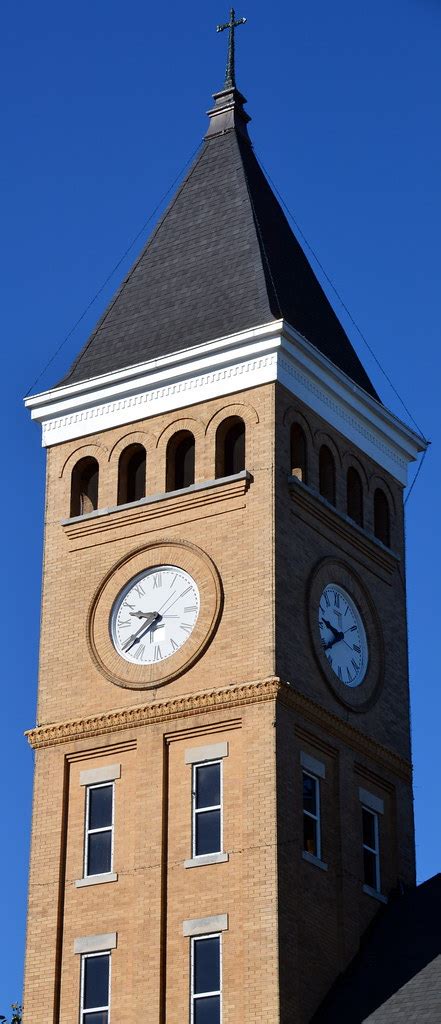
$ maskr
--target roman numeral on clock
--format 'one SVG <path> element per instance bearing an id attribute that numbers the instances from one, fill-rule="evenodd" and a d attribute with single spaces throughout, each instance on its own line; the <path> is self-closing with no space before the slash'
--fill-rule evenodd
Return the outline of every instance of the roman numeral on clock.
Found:
<path id="1" fill-rule="evenodd" d="M 158 589 L 162 587 L 162 575 L 161 573 L 157 573 L 153 578 L 153 589 Z"/>

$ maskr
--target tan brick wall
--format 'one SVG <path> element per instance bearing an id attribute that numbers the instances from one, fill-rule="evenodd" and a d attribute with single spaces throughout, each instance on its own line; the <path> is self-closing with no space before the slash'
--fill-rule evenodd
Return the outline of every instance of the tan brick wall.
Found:
<path id="1" fill-rule="evenodd" d="M 388 893 L 399 879 L 414 881 L 413 822 L 408 766 L 409 738 L 401 489 L 388 478 L 384 479 L 394 505 L 393 544 L 401 559 L 388 575 L 353 542 L 350 525 L 338 537 L 297 512 L 288 488 L 290 419 L 300 411 L 310 424 L 310 486 L 317 486 L 317 450 L 326 427 L 281 389 L 271 385 L 185 410 L 55 447 L 49 451 L 38 722 L 41 726 L 115 712 L 114 719 L 90 725 L 37 750 L 31 868 L 25 1004 L 27 1024 L 78 1024 L 80 957 L 72 952 L 75 937 L 117 931 L 119 944 L 112 954 L 112 1024 L 182 1024 L 188 1019 L 190 939 L 182 937 L 182 921 L 227 912 L 230 926 L 223 936 L 223 1024 L 290 1023 L 305 1024 L 341 969 L 348 963 L 379 904 L 362 890 L 360 785 L 381 795 L 386 803 L 381 845 L 383 892 Z M 188 540 L 210 555 L 223 580 L 224 604 L 218 629 L 201 659 L 162 689 L 139 690 L 117 687 L 101 674 L 89 650 L 86 624 L 92 598 L 104 577 L 123 556 L 151 542 Z M 237 413 L 247 421 L 246 466 L 253 478 L 247 490 L 225 492 L 218 500 L 208 491 L 185 507 L 169 499 L 154 506 L 152 517 L 114 513 L 74 529 L 61 525 L 69 515 L 70 474 L 77 458 L 93 453 L 100 464 L 99 507 L 112 507 L 116 503 L 118 458 L 125 444 L 138 440 L 147 445 L 147 494 L 164 490 L 166 444 L 175 429 L 190 428 L 196 435 L 196 481 L 213 480 L 215 429 L 224 416 Z M 313 564 L 326 554 L 344 559 L 362 575 L 385 626 L 386 681 L 377 704 L 363 714 L 348 711 L 335 699 L 313 658 L 307 611 L 308 582 Z M 224 763 L 224 846 L 229 862 L 185 869 L 191 845 L 191 768 L 185 764 L 185 749 L 226 740 L 230 748 Z M 120 762 L 122 777 L 116 780 L 114 868 L 118 881 L 77 889 L 83 866 L 85 792 L 79 777 L 84 769 Z M 323 871 L 302 859 L 301 749 L 327 765 L 322 791 Z M 293 700 L 282 687 L 278 706 L 257 687 L 252 698 L 237 689 L 217 707 L 214 696 L 208 708 L 190 703 L 205 692 L 271 677 L 276 673 L 292 684 Z M 333 433 L 339 456 L 337 506 L 345 511 L 344 472 L 350 458 L 356 458 L 365 472 L 366 528 L 371 529 L 371 496 L 380 470 Z M 118 712 L 169 701 L 169 709 L 149 724 L 126 727 Z"/>

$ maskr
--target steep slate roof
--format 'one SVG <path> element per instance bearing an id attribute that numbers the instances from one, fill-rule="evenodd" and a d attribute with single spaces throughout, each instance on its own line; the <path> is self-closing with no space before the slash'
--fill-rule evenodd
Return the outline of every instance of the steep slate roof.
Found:
<path id="1" fill-rule="evenodd" d="M 255 157 L 247 131 L 248 116 L 243 109 L 244 97 L 234 88 L 216 94 L 208 134 L 191 169 L 63 383 L 72 383 L 113 371 L 282 318 L 302 334 L 368 393 L 378 397 L 289 225 Z"/>
<path id="2" fill-rule="evenodd" d="M 441 1024 L 441 873 L 421 885 L 395 898 L 378 914 L 362 943 L 360 951 L 346 970 L 336 982 L 310 1024 L 360 1024 L 366 1022 L 376 1024 Z"/>

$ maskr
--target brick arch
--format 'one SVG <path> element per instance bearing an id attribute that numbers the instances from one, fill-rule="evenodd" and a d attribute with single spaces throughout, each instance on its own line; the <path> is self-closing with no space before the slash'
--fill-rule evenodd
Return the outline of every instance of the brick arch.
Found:
<path id="1" fill-rule="evenodd" d="M 126 447 L 132 444 L 141 444 L 146 450 L 147 454 L 156 444 L 156 438 L 150 432 L 139 430 L 137 431 L 131 431 L 121 437 L 117 440 L 109 451 L 108 456 L 108 463 L 118 463 L 120 456 Z"/>
<path id="2" fill-rule="evenodd" d="M 157 451 L 162 451 L 172 436 L 177 432 L 181 430 L 186 430 L 191 431 L 194 435 L 196 444 L 203 442 L 204 436 L 204 427 L 200 418 L 184 416 L 175 419 L 167 424 L 160 433 L 156 436 L 155 447 Z"/>
<path id="3" fill-rule="evenodd" d="M 259 423 L 259 417 L 255 407 L 247 403 L 231 403 L 225 405 L 214 413 L 205 426 L 205 435 L 209 438 L 215 437 L 217 429 L 221 422 L 228 418 L 238 416 L 244 421 L 246 427 L 250 427 Z"/>
<path id="4" fill-rule="evenodd" d="M 380 475 L 374 472 L 369 478 L 368 484 L 369 496 L 373 499 L 374 494 L 376 489 L 379 488 L 383 490 L 390 503 L 392 516 L 396 516 L 397 512 L 397 503 L 393 491 L 387 481 Z"/>
<path id="5" fill-rule="evenodd" d="M 304 431 L 305 435 L 310 443 L 314 446 L 314 435 L 312 429 L 308 420 L 302 412 L 291 404 L 285 411 L 282 421 L 283 426 L 290 428 L 296 423 L 300 425 Z"/>
<path id="6" fill-rule="evenodd" d="M 188 431 L 193 434 L 195 441 L 195 482 L 200 481 L 203 477 L 202 469 L 203 463 L 204 433 L 204 426 L 202 421 L 195 417 L 181 416 L 168 423 L 166 427 L 159 433 L 156 439 L 156 477 L 160 491 L 167 491 L 167 472 L 166 457 L 168 444 L 173 435 L 181 431 Z"/>
<path id="7" fill-rule="evenodd" d="M 91 442 L 80 446 L 73 451 L 66 459 L 59 473 L 59 479 L 63 478 L 67 472 L 69 483 L 72 470 L 77 462 L 81 459 L 89 456 L 95 458 L 98 462 L 101 470 L 101 464 L 108 461 L 108 448 L 103 445 Z"/>
<path id="8" fill-rule="evenodd" d="M 321 429 L 317 429 L 314 434 L 314 447 L 318 457 L 321 446 L 325 445 L 329 448 L 335 459 L 336 466 L 341 472 L 342 466 L 342 457 L 339 449 L 331 435 Z"/>
<path id="9" fill-rule="evenodd" d="M 343 453 L 342 460 L 342 467 L 346 475 L 351 466 L 352 467 L 357 470 L 365 488 L 367 494 L 369 490 L 369 478 L 365 467 L 357 455 L 350 450 L 348 450 Z"/>

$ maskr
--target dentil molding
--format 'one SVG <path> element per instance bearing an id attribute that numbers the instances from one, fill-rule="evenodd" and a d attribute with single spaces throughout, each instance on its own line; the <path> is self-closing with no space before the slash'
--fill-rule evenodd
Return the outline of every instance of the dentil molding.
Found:
<path id="1" fill-rule="evenodd" d="M 282 319 L 267 324 L 121 370 L 74 384 L 62 386 L 25 399 L 32 417 L 42 424 L 42 444 L 49 446 L 253 388 L 278 381 L 404 485 L 407 480 L 407 467 L 426 446 L 426 442 L 379 402 L 358 386 L 315 347 Z"/>
<path id="2" fill-rule="evenodd" d="M 171 699 L 144 704 L 79 719 L 38 726 L 25 733 L 32 748 L 37 749 L 103 735 L 131 728 L 186 718 L 213 711 L 228 710 L 269 701 L 278 701 L 304 717 L 312 724 L 338 738 L 407 782 L 412 779 L 412 766 L 407 760 L 366 735 L 337 715 L 325 709 L 310 698 L 296 691 L 288 682 L 277 677 L 271 677 L 222 688 L 199 692 Z"/>

